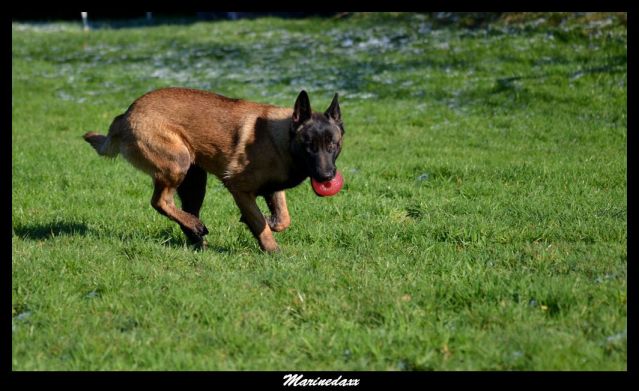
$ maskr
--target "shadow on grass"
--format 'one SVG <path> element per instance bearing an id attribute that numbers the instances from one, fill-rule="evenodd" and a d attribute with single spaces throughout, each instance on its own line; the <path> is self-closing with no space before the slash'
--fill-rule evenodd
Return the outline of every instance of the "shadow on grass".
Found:
<path id="1" fill-rule="evenodd" d="M 85 224 L 81 223 L 57 222 L 50 222 L 52 223 L 36 224 L 19 226 L 13 228 L 13 234 L 24 240 L 48 240 L 58 236 L 86 236 L 90 230 Z M 158 236 L 149 239 L 149 241 L 155 242 L 167 247 L 175 249 L 182 249 L 187 248 L 194 249 L 194 246 L 188 245 L 186 239 L 181 235 L 175 234 L 172 229 L 168 228 L 160 232 Z M 222 254 L 226 254 L 234 252 L 231 248 L 218 245 L 209 241 L 207 247 L 201 251 L 210 251 Z M 119 235 L 115 232 L 111 232 L 112 235 L 119 237 L 126 241 L 133 238 L 127 238 L 127 235 Z"/>
<path id="2" fill-rule="evenodd" d="M 208 240 L 204 239 L 207 243 L 206 248 L 197 248 L 193 245 L 188 243 L 186 237 L 182 234 L 176 234 L 172 228 L 166 228 L 160 232 L 158 238 L 163 238 L 159 241 L 161 245 L 174 249 L 182 249 L 186 248 L 206 252 L 214 252 L 222 254 L 229 254 L 234 251 L 230 248 L 221 246 L 211 242 L 211 238 Z"/>
<path id="3" fill-rule="evenodd" d="M 86 225 L 81 223 L 55 222 L 50 223 L 28 225 L 16 227 L 13 230 L 14 234 L 23 239 L 32 240 L 46 240 L 58 236 L 71 235 L 78 236 L 84 236 L 88 233 L 88 229 Z"/>

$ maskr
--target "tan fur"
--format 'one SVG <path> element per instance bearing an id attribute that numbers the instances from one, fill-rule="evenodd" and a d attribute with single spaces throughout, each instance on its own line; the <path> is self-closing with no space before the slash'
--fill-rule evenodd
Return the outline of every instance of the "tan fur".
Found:
<path id="1" fill-rule="evenodd" d="M 125 113 L 115 118 L 106 137 L 91 131 L 83 136 L 100 155 L 114 157 L 119 153 L 134 166 L 150 175 L 154 179 L 155 189 L 151 203 L 155 209 L 178 223 L 185 229 L 197 232 L 208 232 L 197 216 L 176 208 L 173 202 L 173 195 L 192 165 L 197 165 L 222 180 L 233 196 L 242 213 L 242 217 L 258 240 L 262 249 L 268 251 L 277 251 L 277 246 L 271 231 L 281 231 L 291 223 L 283 190 L 265 196 L 272 215 L 268 220 L 262 215 L 255 201 L 258 188 L 267 183 L 281 183 L 287 180 L 293 163 L 289 150 L 292 109 L 228 98 L 204 91 L 180 88 L 167 88 L 150 92 L 136 100 Z"/>

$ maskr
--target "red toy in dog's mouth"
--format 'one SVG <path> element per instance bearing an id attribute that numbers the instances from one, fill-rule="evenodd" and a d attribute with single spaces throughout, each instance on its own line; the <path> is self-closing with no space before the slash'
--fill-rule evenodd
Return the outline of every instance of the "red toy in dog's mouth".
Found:
<path id="1" fill-rule="evenodd" d="M 336 175 L 332 180 L 324 182 L 319 182 L 312 178 L 311 179 L 311 184 L 314 191 L 318 196 L 332 196 L 338 193 L 342 189 L 344 181 L 342 174 L 338 171 L 336 171 Z"/>

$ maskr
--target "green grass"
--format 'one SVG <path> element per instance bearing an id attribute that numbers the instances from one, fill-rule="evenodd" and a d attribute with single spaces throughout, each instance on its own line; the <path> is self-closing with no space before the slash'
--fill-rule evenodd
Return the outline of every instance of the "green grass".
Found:
<path id="1" fill-rule="evenodd" d="M 81 31 L 79 24 L 13 25 L 12 112 L 12 367 L 18 370 L 625 370 L 627 346 L 627 259 L 626 138 L 627 38 L 625 25 L 608 16 L 553 24 L 540 19 L 507 23 L 501 19 L 476 29 L 443 26 L 420 14 L 364 15 L 341 19 L 282 20 L 277 18 Z M 287 194 L 293 225 L 275 236 L 283 252 L 265 256 L 243 223 L 229 193 L 211 176 L 201 217 L 210 230 L 208 250 L 197 253 L 187 246 L 179 227 L 150 208 L 151 179 L 122 160 L 100 159 L 80 135 L 91 129 L 105 133 L 112 119 L 142 93 L 168 85 L 209 89 L 225 95 L 290 106 L 301 89 L 308 89 L 314 109 L 325 110 L 334 92 L 339 92 L 347 136 L 338 164 L 347 181 L 340 195 L 322 200 L 313 194 L 307 181 Z"/>

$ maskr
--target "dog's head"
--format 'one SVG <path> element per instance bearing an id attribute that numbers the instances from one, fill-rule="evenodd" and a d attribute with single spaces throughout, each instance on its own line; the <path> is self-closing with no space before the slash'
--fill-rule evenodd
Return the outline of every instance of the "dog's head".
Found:
<path id="1" fill-rule="evenodd" d="M 341 151 L 342 141 L 344 132 L 337 92 L 328 108 L 323 114 L 312 112 L 309 99 L 306 91 L 302 90 L 298 96 L 294 106 L 291 127 L 291 149 L 298 163 L 303 164 L 305 170 L 309 176 L 320 182 L 331 180 L 336 174 L 335 162 Z"/>

